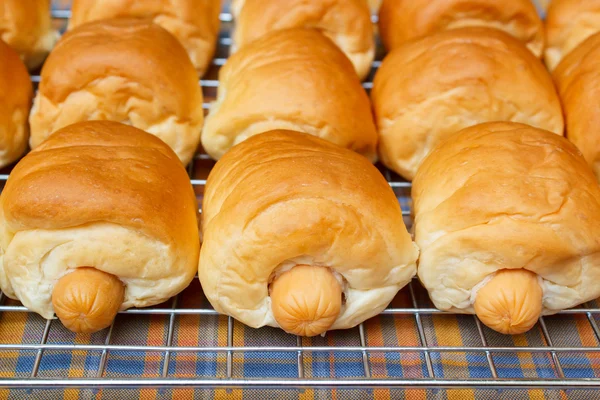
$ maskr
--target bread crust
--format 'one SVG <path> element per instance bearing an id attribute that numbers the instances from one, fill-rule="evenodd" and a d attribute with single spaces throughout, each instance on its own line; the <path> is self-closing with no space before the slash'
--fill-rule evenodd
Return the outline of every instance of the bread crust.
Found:
<path id="1" fill-rule="evenodd" d="M 423 163 L 413 183 L 412 193 L 415 216 L 415 239 L 421 250 L 418 275 L 437 308 L 454 312 L 473 313 L 473 303 L 479 291 L 497 271 L 505 269 L 524 269 L 536 274 L 543 291 L 542 314 L 547 315 L 572 307 L 600 296 L 600 288 L 597 284 L 600 274 L 600 188 L 591 170 L 575 146 L 560 136 L 522 124 L 494 122 L 468 128 L 438 145 Z"/>
<path id="2" fill-rule="evenodd" d="M 203 201 L 202 227 L 203 241 L 200 259 L 199 276 L 205 294 L 217 311 L 232 316 L 251 327 L 278 326 L 271 309 L 268 284 L 280 274 L 297 265 L 318 266 L 331 269 L 341 282 L 346 301 L 331 329 L 350 328 L 381 312 L 399 291 L 414 275 L 418 253 L 403 223 L 400 206 L 392 190 L 376 168 L 360 155 L 308 134 L 286 131 L 272 131 L 255 136 L 231 149 L 215 166 L 208 179 Z"/>
<path id="3" fill-rule="evenodd" d="M 232 49 L 241 48 L 268 33 L 275 30 L 305 27 L 316 29 L 334 42 L 352 62 L 357 73 L 361 79 L 365 79 L 370 72 L 375 53 L 375 45 L 373 27 L 367 2 L 363 0 L 287 0 L 283 2 L 279 0 L 239 0 L 233 10 L 236 25 L 233 34 L 233 42 Z"/>
<path id="4" fill-rule="evenodd" d="M 157 304 L 184 289 L 191 281 L 197 269 L 199 243 L 196 198 L 185 170 L 171 149 L 156 137 L 133 127 L 109 121 L 93 121 L 72 125 L 57 132 L 22 159 L 12 172 L 0 197 L 0 233 L 3 258 L 0 264 L 0 285 L 4 293 L 23 302 L 26 306 L 50 319 L 53 313 L 50 297 L 54 283 L 63 275 L 79 267 L 92 267 L 116 276 L 126 284 L 124 308 Z"/>
<path id="5" fill-rule="evenodd" d="M 60 34 L 52 26 L 50 9 L 52 0 L 3 0 L 0 9 L 0 39 L 16 50 L 28 68 L 32 70 L 40 66 L 58 39 Z"/>
<path id="6" fill-rule="evenodd" d="M 505 33 L 495 29 L 476 27 L 469 27 L 442 32 L 404 44 L 392 51 L 384 60 L 375 77 L 371 96 L 380 138 L 379 152 L 381 159 L 387 166 L 407 179 L 413 179 L 422 160 L 438 142 L 466 127 L 489 121 L 515 121 L 545 129 L 563 135 L 564 125 L 561 104 L 550 76 L 540 61 L 518 41 Z"/>
<path id="7" fill-rule="evenodd" d="M 33 88 L 29 74 L 26 67 L 15 51 L 0 39 L 0 157 L 0 168 L 8 165 L 16 160 L 26 151 L 29 134 L 28 116 L 33 96 Z"/>
<path id="8" fill-rule="evenodd" d="M 176 37 L 186 50 L 199 75 L 204 75 L 210 66 L 216 47 L 220 25 L 219 15 L 221 10 L 221 0 L 216 0 L 72 0 L 72 13 L 69 23 L 69 30 L 88 22 L 113 18 L 140 18 L 149 20 L 164 28 Z"/>
<path id="9" fill-rule="evenodd" d="M 535 56 L 541 57 L 545 44 L 544 25 L 531 0 L 383 0 L 379 13 L 379 27 L 382 40 L 386 48 L 390 51 L 408 41 L 442 31 L 463 27 L 474 26 L 494 28 L 499 29 L 516 38 L 528 47 Z"/>
<path id="10" fill-rule="evenodd" d="M 211 106 L 202 135 L 202 146 L 211 157 L 219 159 L 234 145 L 254 135 L 276 129 L 288 129 L 312 134 L 344 147 L 350 148 L 374 161 L 376 157 L 377 134 L 368 97 L 347 58 L 332 42 L 316 30 L 298 28 L 294 29 L 273 31 L 248 45 L 230 57 L 219 73 L 219 86 L 217 99 Z"/>
<path id="11" fill-rule="evenodd" d="M 119 18 L 88 23 L 66 33 L 48 58 L 41 72 L 41 80 L 30 117 L 31 131 L 30 145 L 34 149 L 56 130 L 77 122 L 91 120 L 109 120 L 126 123 L 156 135 L 171 146 L 185 164 L 190 161 L 198 146 L 203 119 L 202 103 L 203 99 L 196 72 L 184 49 L 174 36 L 152 22 L 135 19 Z"/>

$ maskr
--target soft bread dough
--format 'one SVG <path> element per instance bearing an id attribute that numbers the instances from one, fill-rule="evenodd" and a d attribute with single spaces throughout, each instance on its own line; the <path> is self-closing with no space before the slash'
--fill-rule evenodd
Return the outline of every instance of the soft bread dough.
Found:
<path id="1" fill-rule="evenodd" d="M 565 138 L 521 124 L 498 122 L 484 124 L 468 128 L 439 144 L 425 160 L 414 181 L 412 190 L 415 218 L 415 240 L 421 250 L 418 275 L 438 309 L 471 314 L 478 290 L 499 270 L 523 268 L 538 275 L 543 292 L 543 314 L 551 314 L 599 297 L 600 291 L 600 188 L 580 152 Z"/>
<path id="2" fill-rule="evenodd" d="M 568 139 L 577 146 L 593 169 L 600 182 L 600 116 L 598 109 L 600 102 L 600 32 L 585 41 L 563 59 L 554 72 L 554 78 L 562 100 L 566 123 Z"/>
<path id="3" fill-rule="evenodd" d="M 379 153 L 384 164 L 407 179 L 412 179 L 423 159 L 438 142 L 466 127 L 489 121 L 512 121 L 524 123 L 548 130 L 562 135 L 564 130 L 563 116 L 560 102 L 551 78 L 540 61 L 515 39 L 498 30 L 486 28 L 463 28 L 443 32 L 404 44 L 392 51 L 384 60 L 375 77 L 371 96 L 380 138 Z"/>
<path id="4" fill-rule="evenodd" d="M 51 300 L 52 291 L 57 280 L 65 274 L 81 266 L 92 266 L 99 270 L 118 276 L 125 285 L 125 299 L 120 309 L 143 307 L 161 303 L 178 293 L 189 284 L 194 274 L 190 273 L 189 261 L 186 268 L 186 258 L 175 248 L 136 231 L 118 225 L 105 223 L 92 223 L 69 229 L 38 229 L 22 231 L 13 234 L 0 214 L 3 224 L 2 247 L 6 249 L 1 260 L 3 266 L 0 270 L 0 285 L 4 293 L 11 298 L 20 300 L 24 306 L 48 319 L 53 317 L 54 312 Z"/>
<path id="5" fill-rule="evenodd" d="M 535 56 L 541 57 L 545 45 L 544 26 L 534 5 L 531 0 L 383 0 L 379 13 L 379 27 L 382 40 L 386 48 L 390 51 L 406 42 L 416 38 L 423 37 L 441 31 L 465 27 L 480 26 L 498 29 L 503 31 L 525 44 Z"/>
<path id="6" fill-rule="evenodd" d="M 34 69 L 41 65 L 59 37 L 59 33 L 52 28 L 50 8 L 52 0 L 2 0 L 0 8 L 0 39 L 15 49 L 29 69 Z"/>
<path id="7" fill-rule="evenodd" d="M 221 9 L 221 0 L 154 0 L 150 1 L 130 0 L 72 0 L 72 15 L 69 21 L 69 30 L 88 22 L 105 19 L 127 17 L 146 18 L 163 27 L 177 38 L 185 48 L 199 75 L 204 75 L 212 60 L 216 47 L 220 24 L 219 16 Z"/>
<path id="8" fill-rule="evenodd" d="M 190 161 L 198 147 L 203 120 L 203 95 L 197 79 L 197 74 L 185 50 L 175 37 L 159 26 L 147 21 L 123 18 L 93 22 L 81 26 L 65 34 L 47 60 L 41 72 L 41 81 L 30 116 L 31 131 L 30 146 L 35 148 L 56 130 L 76 122 L 92 120 L 109 120 L 129 124 L 153 134 L 168 144 L 185 164 Z"/>
<path id="9" fill-rule="evenodd" d="M 16 52 L 0 39 L 0 167 L 4 167 L 19 158 L 26 151 L 29 132 L 29 127 L 27 121 L 33 95 L 33 88 L 28 71 Z"/>
<path id="10" fill-rule="evenodd" d="M 232 10 L 236 21 L 233 35 L 232 52 L 274 30 L 302 27 L 314 28 L 332 40 L 346 55 L 352 62 L 357 73 L 361 79 L 365 79 L 370 72 L 375 53 L 375 42 L 369 7 L 366 0 L 238 0 Z"/>
<path id="11" fill-rule="evenodd" d="M 205 294 L 217 311 L 232 316 L 251 327 L 278 326 L 272 312 L 268 286 L 278 275 L 296 265 L 309 265 L 332 269 L 342 284 L 346 302 L 331 329 L 350 328 L 381 312 L 399 291 L 414 276 L 418 251 L 404 225 L 401 210 L 395 195 L 377 169 L 361 156 L 310 135 L 286 131 L 273 131 L 252 137 L 229 151 L 216 165 L 208 178 L 203 201 L 203 241 L 200 259 L 199 276 Z"/>
<path id="12" fill-rule="evenodd" d="M 588 38 L 596 33 L 600 32 L 600 0 L 552 0 L 548 9 L 545 22 L 547 44 L 544 55 L 546 64 L 550 70 L 554 70 L 563 58 Z"/>
<path id="13" fill-rule="evenodd" d="M 230 57 L 219 73 L 218 97 L 211 106 L 202 135 L 202 144 L 207 153 L 215 159 L 221 158 L 228 149 L 254 135 L 276 129 L 285 129 L 305 132 L 357 151 L 372 160 L 376 159 L 377 134 L 368 97 L 347 58 L 332 42 L 315 30 L 298 28 L 274 31 L 249 44 Z"/>
<path id="14" fill-rule="evenodd" d="M 72 125 L 55 133 L 45 142 L 22 159 L 12 172 L 0 197 L 0 287 L 7 296 L 21 301 L 25 306 L 46 318 L 51 318 L 54 314 L 51 297 L 54 286 L 61 277 L 79 267 L 92 267 L 116 276 L 126 285 L 125 296 L 121 309 L 159 304 L 187 287 L 196 273 L 199 245 L 196 199 L 185 170 L 173 152 L 160 140 L 140 130 L 119 123 L 94 121 Z"/>

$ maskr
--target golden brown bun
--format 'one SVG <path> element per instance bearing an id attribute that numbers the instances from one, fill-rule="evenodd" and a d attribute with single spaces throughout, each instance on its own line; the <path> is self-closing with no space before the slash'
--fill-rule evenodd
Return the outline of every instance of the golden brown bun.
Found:
<path id="1" fill-rule="evenodd" d="M 304 27 L 316 29 L 332 40 L 348 57 L 352 62 L 359 77 L 363 80 L 369 74 L 375 53 L 375 47 L 373 27 L 367 2 L 362 0 L 244 0 L 238 1 L 234 9 L 236 25 L 233 37 L 233 51 L 246 45 L 270 32 L 275 30 Z"/>
<path id="2" fill-rule="evenodd" d="M 137 19 L 114 19 L 88 23 L 66 33 L 48 58 L 41 71 L 41 81 L 30 118 L 31 130 L 30 146 L 34 149 L 53 132 L 63 127 L 77 122 L 91 120 L 110 120 L 129 124 L 155 135 L 171 146 L 185 164 L 189 162 L 198 146 L 203 119 L 202 103 L 203 99 L 196 72 L 186 52 L 177 39 L 162 28 L 150 22 Z"/>
<path id="3" fill-rule="evenodd" d="M 234 147 L 216 164 L 207 181 L 203 203 L 203 241 L 200 258 L 199 277 L 205 294 L 217 311 L 231 316 L 252 327 L 284 325 L 294 333 L 318 334 L 324 329 L 343 329 L 352 327 L 381 312 L 401 288 L 409 282 L 414 274 L 418 253 L 404 225 L 400 206 L 393 192 L 379 171 L 362 156 L 311 135 L 288 131 L 272 131 L 255 136 Z M 337 279 L 345 300 L 334 322 L 326 320 L 335 316 L 340 299 L 329 273 Z M 293 271 L 291 282 L 285 283 L 285 274 L 295 267 L 305 271 Z M 313 268 L 327 269 L 315 282 Z M 269 298 L 269 283 L 278 300 Z M 315 293 L 322 293 L 322 304 L 314 298 Z M 273 308 L 286 312 L 276 317 Z M 303 300 L 296 307 L 291 302 L 295 299 Z M 294 318 L 298 329 L 290 329 Z M 279 283 L 285 287 L 278 294 Z"/>
<path id="4" fill-rule="evenodd" d="M 72 15 L 68 25 L 70 30 L 86 22 L 119 17 L 129 17 L 142 18 L 152 21 L 164 28 L 176 37 L 186 49 L 199 75 L 203 76 L 210 65 L 215 51 L 220 24 L 219 17 L 221 6 L 221 0 L 154 0 L 150 1 L 130 0 L 73 0 L 72 7 Z"/>
<path id="5" fill-rule="evenodd" d="M 190 283 L 197 269 L 199 246 L 196 199 L 185 170 L 172 150 L 157 138 L 133 127 L 109 121 L 93 121 L 72 125 L 58 131 L 21 160 L 12 172 L 0 197 L 0 236 L 3 258 L 0 268 L 0 287 L 9 297 L 21 300 L 25 306 L 47 318 L 53 315 L 51 296 L 55 284 L 64 275 L 79 267 L 92 267 L 119 278 L 125 286 L 125 297 L 121 309 L 159 304 L 182 290 Z"/>
<path id="6" fill-rule="evenodd" d="M 502 30 L 524 43 L 537 57 L 541 57 L 545 43 L 543 23 L 538 14 L 536 9 L 531 0 L 383 0 L 379 13 L 379 27 L 382 40 L 386 48 L 390 51 L 412 39 L 422 37 L 436 32 L 468 26 L 483 26 Z"/>
<path id="7" fill-rule="evenodd" d="M 51 20 L 50 7 L 51 0 L 3 0 L 0 4 L 0 38 L 18 52 L 28 68 L 33 69 L 40 65 L 54 45 L 59 36 L 58 32 L 52 28 Z"/>
<path id="8" fill-rule="evenodd" d="M 492 328 L 509 332 L 511 324 L 502 324 L 500 316 L 509 316 L 517 332 L 529 327 L 539 314 L 538 303 L 542 301 L 541 314 L 551 314 L 596 298 L 600 296 L 600 211 L 600 189 L 592 172 L 576 147 L 563 137 L 522 124 L 498 122 L 468 128 L 439 144 L 424 161 L 413 183 L 412 193 L 415 217 L 415 239 L 421 251 L 418 274 L 437 308 L 455 312 L 474 313 L 473 304 L 482 292 L 486 299 L 481 299 L 479 315 L 493 314 L 499 317 L 496 326 L 486 321 Z M 544 296 L 536 294 L 535 284 L 529 277 L 511 273 L 521 268 L 535 274 Z M 501 270 L 511 270 L 508 279 L 499 275 Z M 503 284 L 494 283 L 496 279 L 504 280 Z M 512 307 L 507 314 L 506 303 Z"/>
<path id="9" fill-rule="evenodd" d="M 594 170 L 596 175 L 600 180 L 600 111 L 598 107 L 600 100 L 600 32 L 588 39 L 566 56 L 556 69 L 553 74 L 563 105 L 568 139 L 578 147 Z"/>
<path id="10" fill-rule="evenodd" d="M 408 179 L 413 178 L 422 160 L 438 142 L 464 128 L 488 121 L 515 121 L 546 129 L 562 135 L 564 127 L 561 106 L 551 78 L 540 61 L 536 58 L 517 40 L 498 30 L 486 28 L 470 27 L 443 32 L 410 42 L 398 47 L 386 57 L 375 77 L 371 95 L 380 136 L 380 157 L 386 165 Z"/>
<path id="11" fill-rule="evenodd" d="M 74 332 L 81 333 L 93 333 L 108 327 L 112 323 L 120 308 L 124 298 L 124 285 L 116 276 L 91 268 L 81 267 L 61 277 L 56 284 L 52 293 L 52 303 L 56 314 L 66 328 Z"/>
<path id="12" fill-rule="evenodd" d="M 229 148 L 253 135 L 276 129 L 288 129 L 305 132 L 328 140 L 343 147 L 351 148 L 372 160 L 376 158 L 377 135 L 368 98 L 348 59 L 331 41 L 315 30 L 298 28 L 274 31 L 246 46 L 231 57 L 219 72 L 219 86 L 217 99 L 211 106 L 202 135 L 202 144 L 207 153 L 215 159 L 221 158 Z"/>
<path id="13" fill-rule="evenodd" d="M 33 88 L 28 71 L 16 52 L 0 39 L 0 167 L 4 167 L 19 158 L 26 150 L 29 133 L 29 127 L 27 121 L 33 95 Z"/>
<path id="14" fill-rule="evenodd" d="M 600 0 L 553 0 L 548 9 L 545 25 L 546 26 L 547 46 L 545 52 L 545 60 L 547 65 L 550 70 L 554 70 L 562 59 L 588 38 L 596 33 L 600 31 Z"/>

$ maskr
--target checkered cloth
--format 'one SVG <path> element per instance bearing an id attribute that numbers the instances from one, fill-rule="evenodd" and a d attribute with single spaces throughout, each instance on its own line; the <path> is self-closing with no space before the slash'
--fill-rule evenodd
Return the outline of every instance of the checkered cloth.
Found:
<path id="1" fill-rule="evenodd" d="M 236 390 L 150 389 L 112 390 L 24 390 L 0 391 L 0 398 L 93 398 L 187 398 L 195 394 L 197 398 L 228 396 L 232 398 L 292 399 L 369 398 L 479 398 L 484 399 L 501 397 L 528 398 L 564 398 L 578 395 L 596 399 L 600 393 L 547 391 L 445 390 Z M 167 346 L 169 315 L 119 315 L 113 328 L 111 345 Z M 483 346 L 473 316 L 437 315 L 430 316 L 422 315 L 422 321 L 428 346 L 434 349 L 439 346 Z M 232 378 L 296 378 L 298 373 L 296 352 L 233 353 Z M 172 346 L 227 346 L 227 318 L 222 316 L 184 315 L 176 317 Z M 38 373 L 38 378 L 95 378 L 101 362 L 101 351 L 46 351 L 42 355 Z M 396 346 L 417 347 L 421 345 L 415 317 L 411 315 L 383 315 L 365 322 L 366 345 L 370 347 Z M 162 377 L 165 354 L 153 352 L 109 351 L 106 360 L 103 378 L 158 378 Z M 339 352 L 306 352 L 303 361 L 305 378 L 364 378 L 363 361 L 361 353 Z M 492 355 L 499 378 L 558 378 L 550 353 L 504 353 Z M 431 351 L 430 355 L 435 377 L 451 379 L 493 378 L 484 353 L 442 353 Z M 368 353 L 372 378 L 418 379 L 427 377 L 425 355 L 416 351 L 412 353 Z M 226 353 L 186 353 L 171 353 L 168 371 L 168 378 L 226 378 Z M 5 312 L 0 314 L 0 344 L 40 343 L 47 322 L 36 314 L 25 312 Z M 547 328 L 555 346 L 598 346 L 598 340 L 585 316 L 560 315 L 546 318 Z M 296 346 L 296 338 L 273 328 L 252 329 L 236 322 L 234 326 L 233 346 Z M 600 353 L 558 354 L 566 378 L 594 378 L 600 375 Z M 30 377 L 38 351 L 0 351 L 0 378 Z M 91 335 L 70 333 L 58 321 L 53 321 L 46 342 L 50 344 L 104 344 L 107 330 Z M 531 346 L 542 347 L 547 345 L 540 326 L 526 334 L 512 337 L 500 335 L 486 328 L 484 334 L 489 346 Z M 361 346 L 358 329 L 329 332 L 326 337 L 304 338 L 301 342 L 306 349 L 312 346 Z M 200 284 L 196 281 L 179 298 L 178 308 L 207 308 L 208 304 L 201 292 Z M 409 291 L 404 289 L 392 303 L 392 307 L 409 308 L 413 306 Z M 420 307 L 430 307 L 426 293 L 415 283 L 417 301 Z"/>

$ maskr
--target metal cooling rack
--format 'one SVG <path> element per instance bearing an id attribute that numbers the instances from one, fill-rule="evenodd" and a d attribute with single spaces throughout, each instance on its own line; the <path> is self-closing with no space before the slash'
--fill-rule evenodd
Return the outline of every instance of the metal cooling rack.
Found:
<path id="1" fill-rule="evenodd" d="M 600 380 L 595 378 L 577 379 L 564 371 L 562 357 L 577 355 L 600 354 L 600 330 L 597 320 L 600 316 L 600 308 L 594 303 L 582 308 L 564 311 L 553 317 L 541 317 L 535 330 L 541 331 L 539 346 L 491 345 L 490 340 L 494 333 L 481 324 L 476 317 L 462 316 L 477 333 L 470 346 L 440 346 L 426 334 L 427 319 L 449 314 L 428 306 L 425 293 L 416 279 L 402 293 L 407 300 L 407 307 L 389 307 L 382 314 L 393 318 L 409 318 L 414 324 L 419 346 L 370 346 L 365 324 L 343 333 L 356 345 L 329 346 L 313 345 L 300 338 L 295 338 L 295 344 L 276 346 L 267 345 L 253 346 L 234 345 L 234 331 L 240 327 L 231 317 L 220 316 L 226 321 L 226 344 L 218 346 L 181 346 L 173 342 L 178 321 L 186 316 L 214 317 L 218 315 L 206 301 L 199 307 L 180 307 L 186 292 L 172 299 L 169 305 L 123 311 L 113 324 L 103 332 L 104 336 L 101 344 L 60 344 L 48 343 L 51 330 L 61 328 L 58 320 L 44 321 L 36 315 L 42 328 L 39 342 L 28 344 L 0 344 L 0 351 L 27 351 L 35 354 L 31 368 L 21 378 L 0 378 L 0 387 L 19 388 L 42 388 L 73 387 L 89 388 L 132 387 L 281 388 L 509 388 L 517 389 L 534 388 L 600 388 Z M 254 378 L 239 377 L 234 372 L 235 356 L 257 354 L 294 354 L 297 373 L 295 378 L 275 379 L 267 376 Z M 95 377 L 73 378 L 66 376 L 41 376 L 40 366 L 45 355 L 58 351 L 73 354 L 80 352 L 97 352 L 100 357 Z M 114 343 L 114 332 L 124 319 L 134 319 L 142 315 L 163 316 L 166 333 L 164 344 L 159 346 L 133 345 Z M 106 376 L 107 361 L 113 352 L 160 353 L 162 367 L 158 376 L 126 378 Z M 212 378 L 179 377 L 168 368 L 175 354 L 205 354 L 217 354 L 225 357 L 225 370 L 223 376 Z M 554 378 L 548 379 L 521 378 L 515 379 L 503 378 L 498 367 L 498 358 L 508 354 L 536 356 L 540 354 L 547 355 Z M 335 358 L 348 353 L 355 356 L 362 372 L 351 378 L 314 378 L 307 373 L 306 357 L 322 352 L 332 354 Z M 483 354 L 490 376 L 482 379 L 440 377 L 436 370 L 437 356 L 450 354 Z M 383 354 L 403 354 L 418 353 L 423 377 L 413 378 L 378 378 L 374 372 L 374 357 Z M 596 346 L 574 346 L 554 344 L 565 342 L 559 337 L 550 333 L 549 322 L 557 318 L 566 318 L 568 323 L 576 323 L 568 318 L 584 322 L 594 333 Z M 219 40 L 219 47 L 212 69 L 201 82 L 206 99 L 214 98 L 218 84 L 217 76 L 218 68 L 224 64 L 230 43 L 231 14 L 224 12 L 221 16 L 223 31 Z M 213 163 L 205 154 L 198 154 L 188 169 L 191 181 L 201 201 L 206 177 Z M 410 211 L 410 191 L 411 185 L 389 171 L 381 169 L 402 205 L 407 225 L 411 226 Z M 23 306 L 12 303 L 0 292 L 0 313 L 31 313 Z M 53 14 L 58 23 L 63 25 L 70 11 L 54 10 Z M 270 334 L 290 338 L 287 334 L 273 329 Z M 3 188 L 8 175 L 4 174 L 0 176 L 0 184 Z M 39 75 L 33 75 L 32 82 L 39 82 Z M 368 91 L 371 86 L 371 80 L 364 84 Z M 373 66 L 374 72 L 381 62 L 376 61 Z M 201 324 L 198 329 L 206 328 Z"/>

